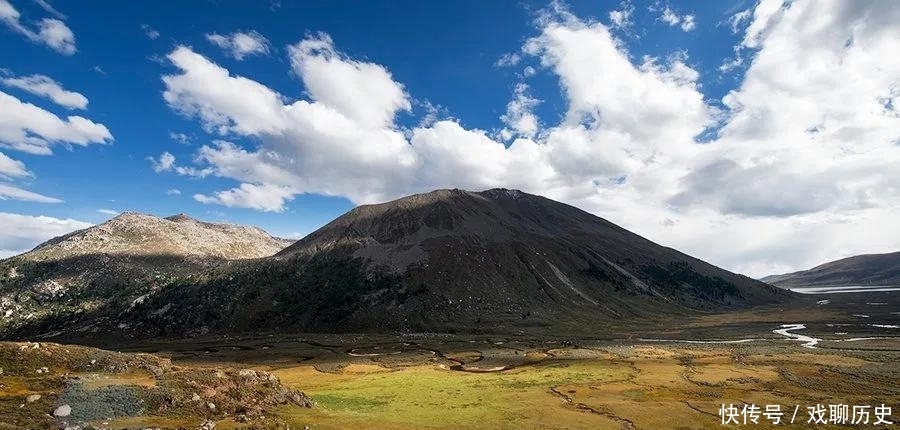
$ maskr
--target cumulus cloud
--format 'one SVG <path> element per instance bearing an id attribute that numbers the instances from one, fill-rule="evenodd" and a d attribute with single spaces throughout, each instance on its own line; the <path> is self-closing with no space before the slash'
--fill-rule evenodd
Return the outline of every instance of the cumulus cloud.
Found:
<path id="1" fill-rule="evenodd" d="M 76 51 L 74 33 L 68 28 L 64 22 L 58 19 L 50 18 L 43 19 L 35 24 L 33 28 L 21 22 L 21 13 L 7 0 L 0 0 L 0 20 L 8 27 L 14 31 L 24 36 L 34 43 L 44 44 L 58 52 L 65 55 L 73 55 Z"/>
<path id="2" fill-rule="evenodd" d="M 13 213 L 0 212 L 0 258 L 5 258 L 28 251 L 40 243 L 55 237 L 92 226 L 94 224 L 72 219 L 62 219 L 46 216 L 32 216 Z"/>
<path id="3" fill-rule="evenodd" d="M 23 102 L 17 98 L 4 92 L 0 91 L 0 146 L 35 154 L 52 154 L 51 145 L 56 144 L 71 144 L 83 146 L 94 143 L 102 144 L 111 142 L 113 138 L 109 131 L 104 125 L 93 122 L 81 116 L 69 116 L 64 120 L 52 113 L 32 104 Z"/>
<path id="4" fill-rule="evenodd" d="M 411 105 L 402 85 L 394 81 L 388 71 L 380 65 L 355 61 L 345 58 L 336 50 L 330 37 L 324 34 L 309 38 L 289 47 L 289 55 L 293 70 L 301 79 L 313 99 L 338 112 L 348 119 L 364 127 L 376 128 L 390 126 L 398 111 L 410 111 Z M 365 99 L 369 102 L 359 103 Z"/>
<path id="5" fill-rule="evenodd" d="M 236 32 L 226 35 L 222 35 L 213 33 L 205 35 L 208 41 L 224 50 L 237 60 L 243 60 L 244 57 L 251 55 L 268 55 L 270 47 L 268 40 L 256 31 L 250 31 L 248 32 Z"/>
<path id="6" fill-rule="evenodd" d="M 284 211 L 284 206 L 285 202 L 292 199 L 295 193 L 289 187 L 285 187 L 269 184 L 258 185 L 243 183 L 238 187 L 228 190 L 216 192 L 213 196 L 208 196 L 201 194 L 196 194 L 192 197 L 199 202 L 207 204 L 214 203 L 223 205 L 229 207 L 236 207 L 256 209 L 261 211 L 280 212 Z"/>
<path id="7" fill-rule="evenodd" d="M 500 133 L 502 140 L 508 140 L 514 136 L 529 138 L 534 138 L 540 126 L 539 121 L 533 110 L 541 101 L 527 95 L 528 85 L 519 83 L 515 88 L 514 97 L 507 106 L 507 110 L 505 114 L 501 116 L 501 119 L 507 127 Z"/>
<path id="8" fill-rule="evenodd" d="M 180 74 L 163 76 L 163 81 L 166 87 L 163 97 L 169 106 L 187 116 L 195 116 L 200 118 L 206 130 L 222 134 L 233 133 L 252 135 L 264 132 L 273 133 L 284 128 L 285 114 L 282 103 L 283 97 L 265 86 L 249 79 L 237 76 L 231 76 L 229 72 L 188 48 L 183 46 L 177 48 L 167 56 L 168 60 L 182 72 Z M 203 85 L 207 81 L 212 85 Z"/>
<path id="9" fill-rule="evenodd" d="M 51 78 L 44 75 L 35 75 L 20 77 L 8 77 L 1 79 L 4 85 L 20 89 L 36 95 L 48 98 L 59 105 L 71 109 L 85 109 L 88 103 L 88 99 L 80 93 L 66 90 L 57 82 Z"/>
<path id="10" fill-rule="evenodd" d="M 899 8 L 890 3 L 792 2 L 771 9 L 767 1 L 757 5 L 741 43 L 749 63 L 743 82 L 719 103 L 706 99 L 699 84 L 700 75 L 685 52 L 635 59 L 604 24 L 578 18 L 558 5 L 539 18 L 537 32 L 518 52 L 535 58 L 559 80 L 567 106 L 561 121 L 550 125 L 528 119 L 535 102 L 525 87 L 517 88 L 504 116 L 509 141 L 498 141 L 490 131 L 466 128 L 458 119 L 436 117 L 406 131 L 395 125 L 395 116 L 410 109 L 409 95 L 383 66 L 346 58 L 325 34 L 308 37 L 288 49 L 293 71 L 307 89 L 309 99 L 289 98 L 249 78 L 238 76 L 183 46 L 167 56 L 178 72 L 163 77 L 166 102 L 179 113 L 199 120 L 208 132 L 231 138 L 200 147 L 192 161 L 198 170 L 238 182 L 235 188 L 194 196 L 199 202 L 280 212 L 296 194 L 309 193 L 344 196 L 357 203 L 379 202 L 409 193 L 444 187 L 481 188 L 500 186 L 519 188 L 578 205 L 650 238 L 751 276 L 796 269 L 856 252 L 878 252 L 900 248 L 900 228 L 895 221 L 900 200 L 900 121 L 896 112 L 900 64 L 891 53 L 900 51 Z M 250 149 L 235 143 L 245 136 L 256 144 Z"/>
<path id="11" fill-rule="evenodd" d="M 50 197 L 22 189 L 8 184 L 0 183 L 0 200 L 6 200 L 8 199 L 25 201 L 43 203 L 60 203 L 64 201 L 56 198 Z"/>

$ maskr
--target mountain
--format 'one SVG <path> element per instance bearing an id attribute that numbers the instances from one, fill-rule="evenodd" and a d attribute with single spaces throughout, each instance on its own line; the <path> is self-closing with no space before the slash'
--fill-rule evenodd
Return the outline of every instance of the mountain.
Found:
<path id="1" fill-rule="evenodd" d="M 133 212 L 126 212 L 104 223 L 52 239 L 23 254 L 0 261 L 0 329 L 40 320 L 54 314 L 82 313 L 92 309 L 104 308 L 116 311 L 157 290 L 172 279 L 190 279 L 198 274 L 229 261 L 271 256 L 294 241 L 273 237 L 257 227 L 202 222 L 181 214 L 164 218 Z"/>
<path id="2" fill-rule="evenodd" d="M 780 302 L 793 294 L 722 269 L 650 241 L 575 207 L 515 190 L 495 189 L 486 191 L 440 190 L 380 204 L 359 206 L 269 258 L 217 265 L 205 271 L 159 281 L 158 287 L 129 302 L 32 323 L 18 333 L 114 330 L 133 336 L 172 336 L 196 333 L 233 333 L 275 330 L 283 332 L 517 332 L 525 330 L 563 331 L 573 329 L 587 331 L 665 315 L 691 315 L 698 311 L 719 310 Z"/>
<path id="3" fill-rule="evenodd" d="M 896 285 L 900 285 L 900 252 L 893 253 L 861 255 L 845 258 L 820 265 L 808 270 L 778 275 L 771 275 L 762 279 L 762 281 L 784 288 L 816 286 Z"/>
<path id="4" fill-rule="evenodd" d="M 125 212 L 104 223 L 49 240 L 17 258 L 35 261 L 59 260 L 88 255 L 102 254 L 121 256 L 142 256 L 165 255 L 187 258 L 240 259 L 270 256 L 291 244 L 290 240 L 272 237 L 257 227 L 201 222 L 182 213 L 164 218 L 133 212 Z"/>

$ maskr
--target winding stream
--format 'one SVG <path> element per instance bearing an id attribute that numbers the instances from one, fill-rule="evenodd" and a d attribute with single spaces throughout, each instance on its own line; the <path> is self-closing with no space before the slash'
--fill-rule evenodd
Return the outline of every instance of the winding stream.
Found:
<path id="1" fill-rule="evenodd" d="M 796 333 L 792 333 L 790 331 L 806 329 L 805 324 L 783 324 L 781 329 L 772 330 L 775 333 L 797 341 L 804 342 L 803 347 L 810 348 L 816 348 L 816 346 L 821 340 L 820 338 L 816 338 Z"/>

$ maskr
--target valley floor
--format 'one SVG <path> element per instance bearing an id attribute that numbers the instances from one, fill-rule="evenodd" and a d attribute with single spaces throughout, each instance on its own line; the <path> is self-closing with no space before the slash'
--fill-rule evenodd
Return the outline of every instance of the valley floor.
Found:
<path id="1" fill-rule="evenodd" d="M 73 409 L 72 413 L 90 417 L 89 423 L 106 428 L 199 428 L 216 423 L 216 428 L 371 429 L 606 429 L 711 428 L 721 426 L 720 407 L 734 405 L 739 413 L 745 405 L 780 405 L 785 428 L 826 428 L 830 425 L 810 424 L 807 408 L 822 405 L 827 422 L 829 405 L 870 406 L 870 425 L 875 422 L 874 408 L 883 404 L 892 408 L 891 422 L 900 423 L 900 293 L 872 292 L 865 294 L 834 294 L 811 297 L 804 306 L 707 315 L 679 323 L 640 328 L 614 336 L 555 338 L 539 336 L 459 336 L 412 333 L 404 336 L 318 335 L 196 339 L 132 345 L 124 349 L 149 352 L 171 360 L 172 370 L 154 373 L 132 365 L 131 372 L 107 372 L 105 368 L 76 372 L 49 364 L 49 373 L 0 374 L 0 413 L 10 413 L 24 421 L 31 413 L 37 422 L 52 427 L 66 420 L 47 418 L 70 395 L 66 387 L 76 375 L 82 393 L 113 386 L 173 387 L 168 381 L 178 381 L 173 397 L 198 394 L 198 403 L 173 401 L 171 408 L 140 408 L 133 410 L 104 410 L 112 419 Z M 212 413 L 203 404 L 227 391 L 217 387 L 182 386 L 196 381 L 230 387 L 228 400 L 254 404 L 269 399 L 254 415 L 235 420 L 235 408 L 227 415 Z M 202 379 L 203 372 L 222 372 L 230 379 L 249 374 L 235 369 L 252 369 L 281 385 L 246 393 L 236 385 Z M 267 394 L 273 390 L 281 394 L 302 391 L 316 403 L 312 407 Z M 763 413 L 751 428 L 772 428 Z M 22 365 L 0 362 L 0 367 L 21 369 Z M 42 394 L 42 400 L 27 402 L 27 395 Z M 1 428 L 40 428 L 6 423 Z M 40 355 L 26 366 L 41 368 Z M 79 364 L 91 356 L 78 356 Z"/>

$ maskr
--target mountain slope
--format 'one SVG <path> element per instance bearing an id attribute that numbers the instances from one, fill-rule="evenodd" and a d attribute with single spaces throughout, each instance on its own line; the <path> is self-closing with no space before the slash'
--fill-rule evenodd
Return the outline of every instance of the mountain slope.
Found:
<path id="1" fill-rule="evenodd" d="M 807 270 L 778 275 L 773 275 L 763 278 L 762 281 L 785 288 L 812 286 L 896 285 L 900 285 L 900 252 L 893 253 L 860 255 L 846 258 L 823 264 Z"/>
<path id="2" fill-rule="evenodd" d="M 217 332 L 232 332 L 273 329 L 300 332 L 423 332 L 557 330 L 574 327 L 587 330 L 642 319 L 777 302 L 789 297 L 790 293 L 716 267 L 647 240 L 598 217 L 568 205 L 518 191 L 497 189 L 483 192 L 440 190 L 382 204 L 359 206 L 270 258 L 232 266 L 202 283 L 186 284 L 165 290 L 134 309 L 128 324 Z M 161 309 L 169 310 L 162 319 L 150 316 Z"/>
<path id="3" fill-rule="evenodd" d="M 64 320 L 68 314 L 78 315 L 95 309 L 105 309 L 114 314 L 157 291 L 172 279 L 191 279 L 228 261 L 270 256 L 293 242 L 273 237 L 258 228 L 225 224 L 206 223 L 181 214 L 165 218 L 128 211 L 104 223 L 52 239 L 23 254 L 0 261 L 0 328 L 17 327 L 52 316 Z"/>
<path id="4" fill-rule="evenodd" d="M 210 266 L 208 270 L 187 272 L 160 280 L 138 298 L 88 310 L 78 314 L 44 319 L 22 327 L 14 336 L 45 332 L 70 333 L 110 332 L 125 336 L 182 336 L 186 334 L 259 332 L 273 329 L 282 332 L 517 332 L 534 329 L 558 334 L 621 327 L 638 320 L 778 302 L 790 297 L 791 293 L 721 269 L 645 239 L 594 215 L 552 200 L 512 190 L 496 189 L 482 192 L 440 190 L 380 204 L 357 207 L 272 257 Z"/>

